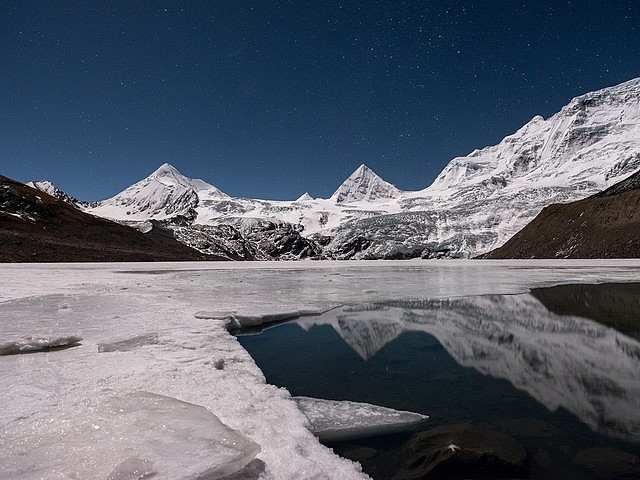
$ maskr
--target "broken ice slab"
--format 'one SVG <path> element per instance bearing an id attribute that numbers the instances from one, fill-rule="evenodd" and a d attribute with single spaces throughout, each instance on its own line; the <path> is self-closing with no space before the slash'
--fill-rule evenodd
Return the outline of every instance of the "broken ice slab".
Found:
<path id="1" fill-rule="evenodd" d="M 56 412 L 14 422 L 12 430 L 6 431 L 3 440 L 7 453 L 0 464 L 0 478 L 23 480 L 46 478 L 55 480 L 63 478 L 125 480 L 142 478 L 188 480 L 202 479 L 213 480 L 233 474 L 246 466 L 260 450 L 258 444 L 226 426 L 206 408 L 168 397 L 146 392 L 137 392 L 93 404 L 85 402 L 62 414 Z"/>
<path id="2" fill-rule="evenodd" d="M 99 343 L 98 346 L 98 352 L 104 353 L 105 352 L 114 352 L 118 351 L 121 352 L 133 350 L 141 347 L 145 345 L 152 345 L 158 343 L 158 333 L 152 333 L 137 336 L 131 338 L 113 342 Z"/>
<path id="3" fill-rule="evenodd" d="M 240 312 L 236 311 L 199 311 L 194 313 L 195 318 L 202 319 L 223 320 L 228 329 L 242 329 L 260 326 L 266 324 L 275 323 L 293 319 L 305 316 L 312 316 L 321 314 L 324 310 L 296 309 L 292 310 L 288 310 L 265 313 L 260 311 L 246 310 Z"/>
<path id="4" fill-rule="evenodd" d="M 82 339 L 82 337 L 76 335 L 60 336 L 59 335 L 32 335 L 24 336 L 18 339 L 0 343 L 0 355 L 6 355 L 28 353 L 65 347 L 77 346 Z"/>
<path id="5" fill-rule="evenodd" d="M 341 441 L 400 432 L 418 428 L 427 421 L 428 416 L 408 411 L 401 411 L 371 404 L 348 401 L 337 401 L 306 397 L 293 397 L 299 408 L 307 417 L 311 425 L 311 431 L 322 441 Z"/>

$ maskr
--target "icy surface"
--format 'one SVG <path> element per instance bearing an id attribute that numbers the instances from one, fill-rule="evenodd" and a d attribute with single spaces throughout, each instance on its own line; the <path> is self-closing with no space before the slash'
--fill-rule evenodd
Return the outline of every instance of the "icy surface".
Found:
<path id="1" fill-rule="evenodd" d="M 138 392 L 111 398 L 100 403 L 82 402 L 73 409 L 58 415 L 45 415 L 19 420 L 13 423 L 7 433 L 9 448 L 0 467 L 0 477 L 18 480 L 44 478 L 53 479 L 98 479 L 127 480 L 139 478 L 151 478 L 173 480 L 218 479 L 238 471 L 248 464 L 260 450 L 257 444 L 229 428 L 205 408 L 168 397 L 144 392 Z"/>
<path id="2" fill-rule="evenodd" d="M 302 396 L 293 398 L 311 423 L 311 431 L 322 441 L 341 441 L 377 435 L 401 432 L 423 424 L 428 420 L 427 416 L 412 412 L 395 410 L 390 408 L 360 402 L 327 400 Z"/>
<path id="3" fill-rule="evenodd" d="M 531 288 L 561 283 L 640 282 L 640 261 L 523 261 L 301 262 L 97 264 L 0 264 L 0 339 L 11 340 L 36 332 L 56 336 L 69 331 L 83 337 L 82 344 L 70 349 L 0 357 L 0 406 L 0 451 L 5 452 L 33 438 L 18 426 L 53 418 L 69 418 L 82 406 L 104 405 L 107 400 L 142 390 L 204 407 L 231 428 L 262 447 L 253 464 L 262 480 L 314 478 L 365 479 L 357 464 L 337 457 L 308 431 L 308 421 L 285 390 L 268 384 L 250 356 L 226 330 L 230 317 L 258 323 L 307 312 L 322 313 L 342 305 L 369 302 L 434 299 L 496 293 L 522 293 Z M 129 350 L 98 353 L 98 344 L 110 344 L 152 333 L 158 334 L 158 340 Z M 129 460 L 121 457 L 118 471 L 145 469 L 144 457 Z M 458 326 L 442 317 L 438 328 L 455 340 Z M 370 339 L 392 337 L 396 328 L 373 330 Z M 362 352 L 374 353 L 376 346 L 360 340 Z M 504 361 L 499 368 L 509 369 L 508 356 Z M 434 328 L 433 332 L 446 343 L 442 335 Z M 460 355 L 467 351 L 460 345 Z"/>
<path id="4" fill-rule="evenodd" d="M 27 335 L 17 339 L 0 343 L 0 355 L 9 355 L 14 354 L 29 353 L 57 348 L 76 346 L 82 339 L 82 337 L 75 335 L 62 336 L 46 335 Z"/>

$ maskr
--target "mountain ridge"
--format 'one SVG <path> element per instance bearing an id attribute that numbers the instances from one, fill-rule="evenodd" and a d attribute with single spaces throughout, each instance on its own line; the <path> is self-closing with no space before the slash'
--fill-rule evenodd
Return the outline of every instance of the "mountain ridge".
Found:
<path id="1" fill-rule="evenodd" d="M 179 218 L 193 226 L 229 225 L 241 232 L 247 232 L 260 222 L 289 223 L 308 239 L 319 238 L 325 245 L 325 250 L 335 257 L 360 259 L 425 257 L 447 255 L 467 257 L 485 253 L 503 244 L 548 205 L 578 200 L 602 191 L 640 168 L 640 78 L 575 97 L 558 112 L 547 119 L 537 116 L 497 144 L 473 151 L 469 155 L 452 159 L 430 185 L 419 191 L 403 191 L 382 179 L 364 164 L 358 167 L 327 200 L 304 195 L 293 201 L 274 201 L 232 197 L 205 181 L 189 179 L 167 164 L 110 199 L 84 206 L 87 212 L 121 221 L 143 221 L 156 220 L 171 223 Z"/>

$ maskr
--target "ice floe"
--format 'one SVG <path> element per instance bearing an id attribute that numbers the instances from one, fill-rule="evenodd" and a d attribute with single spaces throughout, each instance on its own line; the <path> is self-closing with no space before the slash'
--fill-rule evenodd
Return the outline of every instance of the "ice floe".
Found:
<path id="1" fill-rule="evenodd" d="M 395 410 L 390 408 L 359 402 L 329 400 L 299 396 L 294 398 L 299 407 L 307 417 L 310 423 L 311 430 L 321 441 L 341 441 L 359 438 L 400 432 L 420 427 L 427 422 L 428 416 L 412 412 Z"/>
<path id="2" fill-rule="evenodd" d="M 28 353 L 59 348 L 77 346 L 83 338 L 77 335 L 58 336 L 42 334 L 44 335 L 26 335 L 14 340 L 0 343 L 0 355 L 6 355 Z"/>

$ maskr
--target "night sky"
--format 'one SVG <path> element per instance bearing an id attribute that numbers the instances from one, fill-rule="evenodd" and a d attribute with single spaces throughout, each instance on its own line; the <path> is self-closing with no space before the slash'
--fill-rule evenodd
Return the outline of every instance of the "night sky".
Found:
<path id="1" fill-rule="evenodd" d="M 404 191 L 426 188 L 451 158 L 500 141 L 539 113 L 547 119 L 573 97 L 640 76 L 640 1 L 359 1 L 108 1 L 1 1 L 0 6 L 0 173 L 21 181 L 49 179 L 70 194 L 84 200 L 106 199 L 168 162 L 188 176 L 202 178 L 230 195 L 272 199 L 293 199 L 307 191 L 314 197 L 327 197 L 362 162 Z"/>

